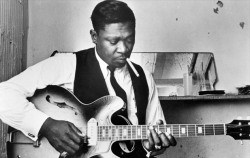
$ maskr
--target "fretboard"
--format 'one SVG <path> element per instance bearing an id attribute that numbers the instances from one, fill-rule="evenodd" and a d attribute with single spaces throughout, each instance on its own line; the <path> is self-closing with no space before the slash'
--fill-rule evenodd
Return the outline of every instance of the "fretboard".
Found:
<path id="1" fill-rule="evenodd" d="M 219 135 L 226 135 L 226 124 L 179 124 L 181 125 L 173 124 L 165 125 L 153 126 L 156 131 L 160 131 L 164 133 L 167 132 L 171 134 L 175 137 L 196 137 L 200 136 Z M 122 140 L 136 140 L 147 139 L 148 135 L 147 132 L 150 126 L 144 125 L 114 125 L 116 126 L 113 125 L 109 126 L 98 126 L 97 133 L 98 137 L 97 138 L 98 141 L 108 141 L 115 140 L 113 141 Z"/>

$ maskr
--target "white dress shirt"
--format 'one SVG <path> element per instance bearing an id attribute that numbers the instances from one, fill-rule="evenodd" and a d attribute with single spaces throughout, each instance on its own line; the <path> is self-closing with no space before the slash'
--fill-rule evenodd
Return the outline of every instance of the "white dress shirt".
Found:
<path id="1" fill-rule="evenodd" d="M 57 54 L 28 68 L 23 72 L 7 81 L 0 83 L 0 119 L 7 124 L 23 132 L 27 136 L 33 140 L 36 140 L 41 127 L 44 122 L 49 116 L 35 108 L 35 106 L 25 98 L 30 97 L 34 94 L 36 89 L 42 89 L 49 85 L 59 85 L 73 92 L 76 66 L 76 55 L 69 53 L 67 54 Z M 114 73 L 118 83 L 125 91 L 127 95 L 128 117 L 134 125 L 138 124 L 138 120 L 136 116 L 137 108 L 136 106 L 134 93 L 130 76 L 127 65 L 120 69 L 116 69 Z M 157 120 L 161 119 L 166 123 L 162 109 L 159 101 L 156 87 L 151 74 L 144 69 L 145 74 L 149 89 L 149 100 L 146 113 L 146 124 L 155 124 Z M 107 64 L 95 53 L 109 91 L 110 95 L 115 95 L 115 92 L 110 82 L 110 72 L 107 68 Z"/>

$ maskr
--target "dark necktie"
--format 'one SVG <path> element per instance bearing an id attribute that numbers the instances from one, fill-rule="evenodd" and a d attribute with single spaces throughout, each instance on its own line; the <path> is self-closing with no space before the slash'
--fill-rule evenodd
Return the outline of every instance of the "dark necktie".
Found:
<path id="1" fill-rule="evenodd" d="M 115 91 L 116 95 L 119 96 L 127 105 L 127 97 L 125 92 L 120 86 L 117 82 L 114 76 L 114 72 L 115 68 L 113 68 L 109 66 L 108 65 L 108 69 L 109 69 L 111 73 L 110 77 L 110 81 L 112 86 Z"/>

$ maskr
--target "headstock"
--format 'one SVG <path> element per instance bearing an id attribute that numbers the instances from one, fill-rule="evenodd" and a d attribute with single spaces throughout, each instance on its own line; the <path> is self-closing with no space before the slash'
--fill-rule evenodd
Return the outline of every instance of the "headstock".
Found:
<path id="1" fill-rule="evenodd" d="M 231 136 L 235 139 L 237 140 L 238 139 L 242 140 L 246 139 L 250 139 L 250 120 L 233 120 L 231 123 L 227 124 L 226 125 L 226 134 Z"/>

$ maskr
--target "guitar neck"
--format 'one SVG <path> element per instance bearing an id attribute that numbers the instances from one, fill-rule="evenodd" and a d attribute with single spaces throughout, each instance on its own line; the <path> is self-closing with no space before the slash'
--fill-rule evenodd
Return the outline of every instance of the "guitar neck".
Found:
<path id="1" fill-rule="evenodd" d="M 226 132 L 227 124 L 174 124 L 167 124 L 169 125 L 165 125 L 153 126 L 153 127 L 157 132 L 160 131 L 164 133 L 167 132 L 171 134 L 175 137 L 196 137 L 200 136 L 219 135 L 226 135 Z M 107 141 L 116 140 L 114 141 L 123 140 L 138 140 L 147 139 L 147 132 L 150 126 L 146 125 L 117 125 L 113 126 L 98 126 L 97 134 L 98 136 L 98 141 Z"/>

